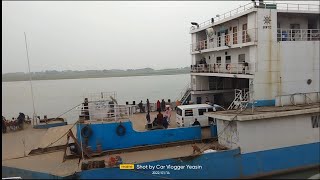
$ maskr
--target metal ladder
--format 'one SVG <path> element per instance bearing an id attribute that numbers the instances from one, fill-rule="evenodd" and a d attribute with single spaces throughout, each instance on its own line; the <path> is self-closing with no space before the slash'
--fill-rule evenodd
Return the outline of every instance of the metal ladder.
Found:
<path id="1" fill-rule="evenodd" d="M 228 108 L 228 110 L 234 109 L 238 109 L 240 108 L 241 110 L 247 107 L 249 100 L 248 102 L 249 96 L 249 91 L 246 91 L 246 89 L 243 90 L 239 89 L 235 89 L 235 97 L 233 101 Z"/>

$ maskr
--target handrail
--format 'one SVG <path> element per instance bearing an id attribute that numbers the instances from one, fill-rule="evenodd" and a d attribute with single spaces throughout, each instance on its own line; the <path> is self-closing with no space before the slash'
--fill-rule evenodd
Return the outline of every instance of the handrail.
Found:
<path id="1" fill-rule="evenodd" d="M 236 33 L 229 33 L 221 36 L 217 36 L 217 35 L 210 40 L 208 41 L 207 39 L 199 41 L 195 43 L 190 44 L 191 48 L 191 52 L 213 48 L 227 46 L 235 45 L 236 44 L 240 44 L 244 43 L 257 41 L 257 28 L 253 28 L 251 29 L 245 30 L 234 32 Z"/>
<path id="2" fill-rule="evenodd" d="M 320 9 L 320 5 L 312 4 L 303 4 L 283 3 L 278 3 L 268 2 L 264 2 L 263 5 L 259 5 L 259 3 L 255 5 L 253 2 L 251 2 L 249 3 L 232 10 L 220 15 L 217 15 L 214 19 L 214 23 L 212 23 L 211 19 L 200 23 L 198 29 L 215 23 L 232 16 L 243 12 L 250 9 L 255 8 L 265 8 L 265 9 L 270 7 L 270 5 L 275 5 L 277 10 L 288 10 L 309 11 L 319 11 Z M 190 29 L 192 31 L 196 29 L 193 25 Z"/>
<path id="3" fill-rule="evenodd" d="M 116 121 L 125 117 L 127 118 L 131 116 L 133 113 L 132 109 L 133 105 L 123 105 L 113 104 L 109 104 L 110 101 L 102 100 L 98 101 L 90 101 L 88 105 L 88 106 L 81 105 L 80 104 L 76 110 L 80 111 L 83 116 L 89 116 L 84 113 L 87 111 L 91 120 L 95 120 L 100 119 L 103 121 L 108 120 L 114 120 Z"/>
<path id="4" fill-rule="evenodd" d="M 187 91 L 191 89 L 190 82 L 188 82 L 184 87 L 176 99 L 177 100 L 179 100 L 180 101 L 183 97 Z"/>
<path id="5" fill-rule="evenodd" d="M 297 103 L 299 104 L 310 104 L 308 101 L 311 101 L 311 104 L 313 103 L 319 103 L 320 101 L 320 92 L 309 92 L 305 93 L 301 93 L 287 94 L 277 95 L 276 98 L 279 102 L 280 107 L 281 106 L 290 105 L 297 105 L 296 99 L 295 101 L 295 96 L 302 96 L 303 98 L 303 100 Z M 286 98 L 287 96 L 287 101 L 289 101 L 290 102 L 288 103 L 282 102 L 286 100 L 285 96 Z M 289 100 L 288 99 L 289 97 Z"/>
<path id="6" fill-rule="evenodd" d="M 319 41 L 320 39 L 320 29 L 286 29 L 278 28 L 277 31 L 277 37 L 278 41 Z"/>
<path id="7" fill-rule="evenodd" d="M 191 72 L 194 73 L 219 73 L 238 74 L 252 74 L 253 72 L 252 63 L 247 63 L 248 62 L 244 63 L 223 63 L 225 64 L 219 63 L 201 64 L 191 65 Z"/>

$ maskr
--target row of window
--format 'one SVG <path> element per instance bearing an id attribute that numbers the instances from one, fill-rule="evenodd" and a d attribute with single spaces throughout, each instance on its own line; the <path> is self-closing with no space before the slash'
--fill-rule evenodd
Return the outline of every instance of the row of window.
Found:
<path id="1" fill-rule="evenodd" d="M 245 54 L 239 54 L 238 57 L 238 63 L 242 63 L 245 62 Z M 230 64 L 231 62 L 231 56 L 229 55 L 227 56 L 225 56 L 225 62 L 226 64 Z M 219 56 L 217 57 L 216 58 L 216 63 L 221 64 L 222 62 L 222 58 L 223 57 Z"/>
<path id="2" fill-rule="evenodd" d="M 189 110 L 185 110 L 185 116 L 193 116 L 193 110 L 191 109 Z M 198 109 L 198 114 L 200 115 L 204 115 L 204 112 L 206 112 L 206 109 Z M 208 112 L 213 112 L 213 108 L 208 108 Z"/>

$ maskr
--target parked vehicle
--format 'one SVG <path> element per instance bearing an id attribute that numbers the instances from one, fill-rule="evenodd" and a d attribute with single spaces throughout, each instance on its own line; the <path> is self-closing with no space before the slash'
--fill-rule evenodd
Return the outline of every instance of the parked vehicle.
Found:
<path id="1" fill-rule="evenodd" d="M 203 114 L 206 112 L 212 112 L 216 111 L 225 110 L 224 108 L 220 106 L 215 104 L 212 106 L 213 105 L 203 104 L 195 104 L 191 105 L 181 105 L 177 107 L 176 114 L 176 118 L 177 126 L 182 127 L 187 127 L 192 126 L 192 125 L 196 117 L 202 127 L 210 125 L 208 117 Z"/>

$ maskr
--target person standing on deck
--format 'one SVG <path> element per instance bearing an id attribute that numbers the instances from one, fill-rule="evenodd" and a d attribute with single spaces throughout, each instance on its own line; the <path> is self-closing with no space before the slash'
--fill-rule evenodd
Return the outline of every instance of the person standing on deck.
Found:
<path id="1" fill-rule="evenodd" d="M 89 120 L 90 119 L 89 115 L 88 102 L 88 98 L 85 98 L 84 101 L 83 105 L 83 109 L 82 113 L 84 114 L 85 118 L 85 120 Z"/>
<path id="2" fill-rule="evenodd" d="M 141 113 L 143 112 L 143 108 L 142 99 L 138 105 L 140 110 L 140 114 Z"/>
<path id="3" fill-rule="evenodd" d="M 18 118 L 17 117 L 19 128 L 22 129 L 23 129 L 23 124 L 25 120 L 25 114 L 20 112 Z"/>
<path id="4" fill-rule="evenodd" d="M 177 107 L 181 105 L 181 103 L 178 99 L 176 102 L 176 105 L 175 109 L 176 111 Z"/>
<path id="5" fill-rule="evenodd" d="M 162 99 L 161 106 L 161 111 L 165 111 L 165 103 L 164 99 Z"/>
<path id="6" fill-rule="evenodd" d="M 148 124 L 150 124 L 151 118 L 150 120 L 150 115 L 149 110 L 146 115 L 146 119 Z"/>
<path id="7" fill-rule="evenodd" d="M 164 116 L 166 117 L 168 125 L 169 124 L 170 124 L 171 113 L 171 109 L 169 105 L 168 106 L 167 108 L 166 106 L 166 110 Z"/>
<path id="8" fill-rule="evenodd" d="M 161 111 L 161 107 L 159 99 L 157 102 L 157 111 Z"/>
<path id="9" fill-rule="evenodd" d="M 148 98 L 147 101 L 147 106 L 146 104 L 147 108 L 147 112 L 151 111 L 150 110 L 150 103 Z"/>

